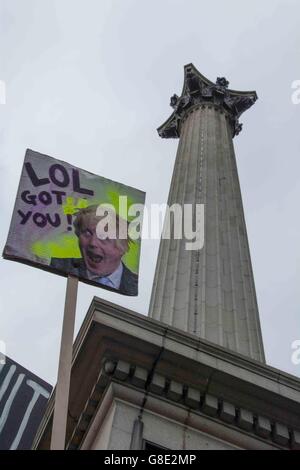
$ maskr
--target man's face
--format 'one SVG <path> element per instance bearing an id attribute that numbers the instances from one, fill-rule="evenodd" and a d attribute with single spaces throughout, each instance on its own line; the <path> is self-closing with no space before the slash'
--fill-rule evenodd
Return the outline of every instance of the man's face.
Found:
<path id="1" fill-rule="evenodd" d="M 120 263 L 122 257 L 125 252 L 123 245 L 118 244 L 117 240 L 105 238 L 98 238 L 96 232 L 97 220 L 89 220 L 83 228 L 79 236 L 79 245 L 86 266 L 89 271 L 100 276 L 104 276 L 109 275 L 116 270 Z"/>

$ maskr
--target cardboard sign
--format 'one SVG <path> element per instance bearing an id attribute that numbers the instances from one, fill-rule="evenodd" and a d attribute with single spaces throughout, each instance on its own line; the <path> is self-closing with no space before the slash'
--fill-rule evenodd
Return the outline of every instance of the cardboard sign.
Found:
<path id="1" fill-rule="evenodd" d="M 88 283 L 126 295 L 136 296 L 138 292 L 138 280 L 141 240 L 142 210 L 145 200 L 145 193 L 136 189 L 104 178 L 75 167 L 67 163 L 27 149 L 7 241 L 3 254 L 4 258 L 28 264 L 65 276 L 71 274 Z"/>

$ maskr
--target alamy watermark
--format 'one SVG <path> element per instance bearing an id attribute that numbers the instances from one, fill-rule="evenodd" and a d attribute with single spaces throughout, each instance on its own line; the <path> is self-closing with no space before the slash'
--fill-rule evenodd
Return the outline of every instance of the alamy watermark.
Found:
<path id="1" fill-rule="evenodd" d="M 5 365 L 6 361 L 6 343 L 4 341 L 0 340 L 0 366 L 3 365 Z"/>
<path id="2" fill-rule="evenodd" d="M 5 81 L 1 80 L 0 80 L 0 104 L 1 104 L 5 105 L 6 103 L 6 86 Z"/>
<path id="3" fill-rule="evenodd" d="M 291 357 L 291 360 L 294 365 L 299 365 L 300 363 L 300 340 L 294 340 L 291 345 L 291 348 L 294 350 Z"/>
<path id="4" fill-rule="evenodd" d="M 300 80 L 294 80 L 292 83 L 291 87 L 294 91 L 291 96 L 292 103 L 298 105 L 296 104 L 300 104 Z"/>
<path id="5" fill-rule="evenodd" d="M 204 247 L 205 221 L 205 209 L 203 204 L 174 204 L 170 206 L 166 204 L 151 204 L 149 209 L 142 204 L 132 204 L 128 206 L 127 196 L 119 196 L 118 216 L 116 213 L 115 207 L 109 204 L 100 204 L 97 208 L 96 215 L 99 219 L 96 228 L 97 237 L 101 239 L 105 238 L 114 239 L 127 239 L 128 236 L 131 240 L 146 239 L 185 239 L 185 249 L 189 251 L 194 250 L 200 250 Z"/>

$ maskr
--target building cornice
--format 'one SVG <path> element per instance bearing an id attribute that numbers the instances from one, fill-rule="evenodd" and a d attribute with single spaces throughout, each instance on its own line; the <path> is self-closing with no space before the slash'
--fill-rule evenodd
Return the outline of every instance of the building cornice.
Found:
<path id="1" fill-rule="evenodd" d="M 206 432 L 235 446 L 248 449 L 272 449 L 300 448 L 299 436 L 298 431 L 291 430 L 281 423 L 272 422 L 264 416 L 256 415 L 248 410 L 237 408 L 231 403 L 210 394 L 203 394 L 197 389 L 189 387 L 182 383 L 171 381 L 166 377 L 126 362 L 122 360 L 112 361 L 108 359 L 104 364 L 98 379 L 86 404 L 66 448 L 74 451 L 80 448 L 89 449 L 95 437 L 95 429 L 99 429 L 100 425 L 104 418 L 103 408 L 107 411 L 114 398 L 132 402 L 134 406 L 139 408 L 139 412 L 141 419 L 145 411 L 150 411 L 195 429 L 201 432 Z M 98 413 L 102 415 L 99 419 Z"/>
<path id="2" fill-rule="evenodd" d="M 205 413 L 207 402 L 214 403 L 216 415 L 212 417 L 222 423 L 227 410 L 231 410 L 231 426 L 240 429 L 239 415 L 252 416 L 250 433 L 257 437 L 257 422 L 270 423 L 270 431 L 266 442 L 288 448 L 298 446 L 300 427 L 300 379 L 231 351 L 142 315 L 98 298 L 94 298 L 74 344 L 67 437 L 67 441 L 72 446 L 72 437 L 82 425 L 82 416 L 86 416 L 86 408 L 91 401 L 96 405 L 89 417 L 91 421 L 106 389 L 111 381 L 121 381 L 129 387 L 136 387 L 150 395 L 157 395 L 158 388 L 153 387 L 153 382 L 158 376 L 161 391 L 158 395 L 164 400 L 172 401 L 183 407 L 187 406 L 186 398 L 191 390 L 191 396 L 200 395 L 195 409 L 195 413 Z M 35 440 L 33 448 L 49 448 L 54 395 L 52 395 Z M 119 372 L 122 364 L 127 364 L 122 378 Z M 76 435 L 76 445 L 81 446 Z M 137 371 L 143 379 L 137 379 Z M 97 400 L 92 396 L 97 392 Z M 175 384 L 174 393 L 171 384 Z"/>

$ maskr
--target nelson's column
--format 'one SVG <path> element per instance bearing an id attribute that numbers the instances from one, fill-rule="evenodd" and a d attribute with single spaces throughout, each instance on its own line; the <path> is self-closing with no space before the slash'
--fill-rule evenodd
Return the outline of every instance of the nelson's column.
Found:
<path id="1" fill-rule="evenodd" d="M 158 130 L 160 136 L 164 138 L 180 137 L 179 144 L 169 197 L 168 204 L 180 203 L 204 204 L 205 220 L 204 249 L 195 251 L 185 249 L 186 239 L 161 240 L 150 309 L 151 317 L 258 360 L 264 363 L 264 353 L 256 297 L 241 196 L 232 139 L 241 131 L 242 126 L 239 122 L 240 115 L 253 105 L 257 98 L 256 92 L 241 92 L 228 89 L 228 81 L 224 78 L 218 78 L 215 85 L 204 77 L 191 65 L 187 65 L 185 69 L 184 87 L 180 98 L 176 95 L 172 96 L 170 105 L 175 109 L 170 117 Z"/>
<path id="2" fill-rule="evenodd" d="M 241 132 L 240 116 L 257 100 L 256 93 L 230 90 L 226 78 L 218 78 L 214 84 L 199 73 L 191 63 L 186 67 L 182 95 L 171 97 L 172 115 L 158 130 L 160 136 L 166 138 L 180 137 L 168 204 L 204 204 L 205 228 L 204 247 L 199 251 L 186 250 L 185 240 L 174 239 L 161 241 L 148 317 L 95 297 L 74 343 L 66 442 L 65 449 L 102 449 L 111 450 L 146 449 L 158 452 L 162 449 L 300 449 L 300 379 L 265 364 L 257 303 L 232 138 Z M 48 449 L 50 445 L 54 399 L 53 393 L 34 442 L 34 449 Z"/>

